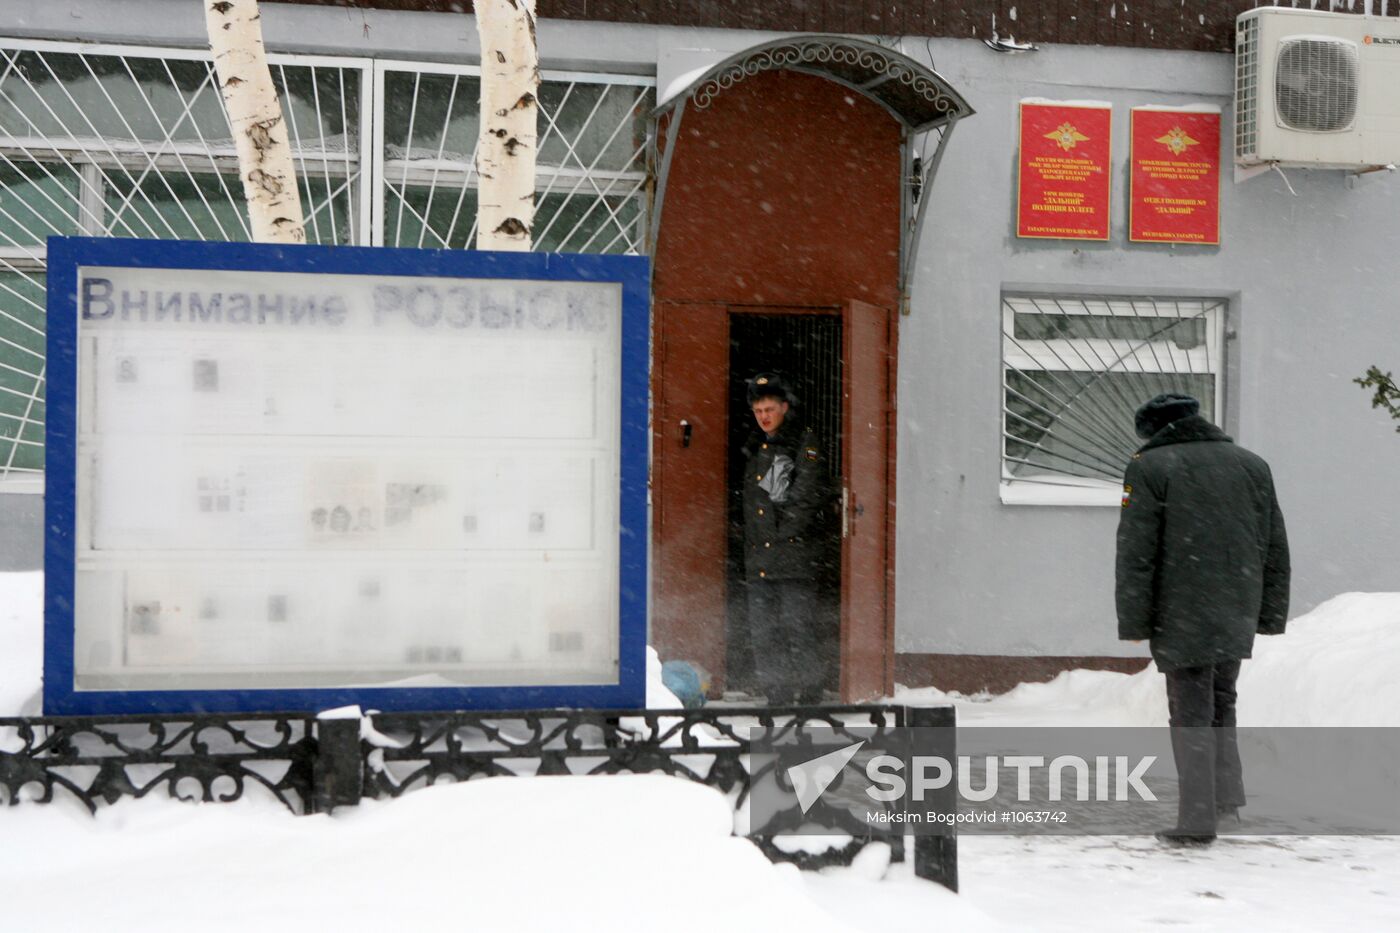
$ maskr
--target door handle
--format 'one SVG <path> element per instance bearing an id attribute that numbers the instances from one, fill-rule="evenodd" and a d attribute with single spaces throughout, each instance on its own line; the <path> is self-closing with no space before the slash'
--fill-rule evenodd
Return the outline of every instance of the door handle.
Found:
<path id="1" fill-rule="evenodd" d="M 679 422 L 681 429 L 681 447 L 686 448 L 690 447 L 692 436 L 692 426 L 688 420 L 683 419 Z"/>
<path id="2" fill-rule="evenodd" d="M 843 540 L 849 538 L 851 534 L 851 529 L 850 506 L 852 498 L 849 487 L 843 486 L 841 492 L 841 534 Z"/>

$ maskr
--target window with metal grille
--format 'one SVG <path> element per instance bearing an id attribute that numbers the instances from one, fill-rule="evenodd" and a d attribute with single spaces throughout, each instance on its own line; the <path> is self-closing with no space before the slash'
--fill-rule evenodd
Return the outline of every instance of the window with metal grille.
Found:
<path id="1" fill-rule="evenodd" d="M 1145 401 L 1162 392 L 1185 392 L 1200 399 L 1202 415 L 1218 421 L 1221 335 L 1226 304 L 1222 299 L 1024 294 L 1006 294 L 1002 301 L 1003 426 L 1002 499 L 1012 503 L 1118 504 L 1115 495 L 1128 460 L 1142 442 L 1134 433 L 1134 411 Z"/>
<path id="2" fill-rule="evenodd" d="M 229 241 L 250 239 L 234 144 L 207 51 L 85 45 L 0 38 L 0 489 L 37 488 L 43 468 L 45 241 L 51 234 Z M 298 173 L 309 243 L 461 248 L 473 245 L 476 208 L 474 158 L 479 91 L 477 67 L 274 54 L 269 59 Z M 540 90 L 540 137 L 535 250 L 634 254 L 645 251 L 646 119 L 655 102 L 654 80 L 636 76 L 545 72 Z"/>
<path id="3" fill-rule="evenodd" d="M 655 105 L 655 83 L 649 78 L 544 71 L 539 92 L 536 213 L 533 235 L 536 251 L 640 254 L 645 248 L 643 199 L 646 185 L 646 118 Z M 476 190 L 475 153 L 479 121 L 479 68 L 392 63 L 382 66 L 384 158 L 381 198 L 385 245 L 443 248 L 471 247 L 476 237 Z"/>
<path id="4" fill-rule="evenodd" d="M 0 271 L 0 476 L 11 476 L 18 480 L 36 476 L 43 470 L 44 394 L 45 359 L 44 346 L 44 278 L 43 273 L 16 267 Z"/>

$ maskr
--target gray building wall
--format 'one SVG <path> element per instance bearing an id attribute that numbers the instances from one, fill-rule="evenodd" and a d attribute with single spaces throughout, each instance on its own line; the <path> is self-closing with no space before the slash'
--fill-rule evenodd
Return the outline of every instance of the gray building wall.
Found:
<path id="1" fill-rule="evenodd" d="M 0 572 L 38 569 L 42 565 L 43 547 L 43 496 L 36 493 L 1 493 L 0 498 Z"/>
<path id="2" fill-rule="evenodd" d="M 1400 507 L 1394 495 L 1400 439 L 1352 380 L 1370 365 L 1400 366 L 1400 324 L 1395 316 L 1400 283 L 1400 178 L 1387 175 L 1349 189 L 1342 171 L 1287 171 L 1295 196 L 1277 173 L 1235 185 L 1229 168 L 1233 55 L 1056 46 L 1024 55 L 998 55 L 971 41 L 944 41 L 931 45 L 938 68 L 979 112 L 958 126 L 933 188 L 909 316 L 901 331 L 897 647 L 902 652 L 1034 655 L 1135 655 L 1141 652 L 1116 642 L 1112 567 L 1117 508 L 1003 505 L 999 499 L 1001 289 L 1014 286 L 1163 295 L 1212 295 L 1230 298 L 1225 429 L 1271 462 L 1290 533 L 1294 565 L 1293 614 L 1344 591 L 1397 589 L 1400 583 L 1392 548 L 1380 543 L 1400 539 Z M 1105 100 L 1114 103 L 1112 232 L 1109 243 L 1020 240 L 1014 236 L 1018 101 L 1034 97 Z M 1128 109 L 1143 104 L 1218 103 L 1226 142 L 1220 247 L 1130 244 L 1127 235 Z"/>
<path id="3" fill-rule="evenodd" d="M 1033 655 L 1134 655 L 1115 640 L 1112 603 L 1113 508 L 1003 505 L 1000 501 L 1000 293 L 1006 286 L 1230 297 L 1226 428 L 1272 462 L 1293 541 L 1296 613 L 1340 592 L 1400 588 L 1391 542 L 1400 537 L 1394 491 L 1400 439 L 1351 380 L 1369 365 L 1400 366 L 1395 247 L 1400 230 L 1400 178 L 1385 177 L 1348 189 L 1343 172 L 1288 172 L 1295 196 L 1277 174 L 1236 185 L 1223 182 L 1221 247 L 1141 245 L 1126 242 L 1127 110 L 1142 104 L 1219 103 L 1226 111 L 1222 128 L 1229 137 L 1233 58 L 1227 55 L 1064 46 L 1018 55 L 996 54 L 975 40 L 917 41 L 904 44 L 916 58 L 931 53 L 934 65 L 979 111 L 957 127 L 935 184 L 918 260 L 911 315 L 901 321 L 896 646 L 903 652 Z M 1105 244 L 1018 240 L 1014 235 L 1017 101 L 1029 97 L 1110 100 L 1114 105 L 1113 238 Z M 471 62 L 476 54 L 476 34 L 465 16 L 269 6 L 263 11 L 267 42 L 272 50 Z M 769 33 L 549 21 L 539 30 L 544 67 L 657 74 L 662 91 L 675 76 L 771 37 Z M 202 14 L 186 0 L 86 0 L 73 4 L 31 4 L 3 27 L 13 36 L 192 46 L 204 42 Z M 38 496 L 0 495 L 0 563 L 37 567 L 42 549 Z"/>

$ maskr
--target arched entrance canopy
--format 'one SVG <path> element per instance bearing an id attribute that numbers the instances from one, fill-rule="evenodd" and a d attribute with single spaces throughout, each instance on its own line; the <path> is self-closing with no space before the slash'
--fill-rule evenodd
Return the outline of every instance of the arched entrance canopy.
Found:
<path id="1" fill-rule="evenodd" d="M 921 133 L 952 123 L 974 112 L 959 93 L 932 69 L 903 54 L 868 41 L 840 36 L 814 35 L 772 41 L 752 47 L 729 58 L 698 75 L 677 93 L 660 102 L 654 114 L 660 116 L 688 103 L 702 110 L 719 94 L 748 77 L 765 71 L 788 70 L 808 73 L 841 83 L 884 106 L 910 133 Z"/>
<path id="2" fill-rule="evenodd" d="M 766 71 L 787 70 L 814 75 L 840 84 L 879 104 L 903 127 L 905 139 L 901 213 L 900 291 L 907 312 L 909 283 L 928 198 L 922 196 L 932 182 L 955 123 L 975 112 L 962 96 L 934 70 L 897 51 L 861 39 L 832 35 L 810 35 L 775 40 L 751 47 L 695 75 L 685 77 L 664 91 L 665 97 L 652 114 L 651 151 L 656 187 L 649 240 L 654 254 L 671 160 L 679 128 L 687 108 L 704 110 L 722 93 L 745 79 Z"/>

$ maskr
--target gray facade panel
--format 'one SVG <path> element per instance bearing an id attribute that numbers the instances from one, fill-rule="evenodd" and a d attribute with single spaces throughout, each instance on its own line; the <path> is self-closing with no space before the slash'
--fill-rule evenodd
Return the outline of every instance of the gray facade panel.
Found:
<path id="1" fill-rule="evenodd" d="M 43 559 L 43 497 L 35 494 L 0 494 L 0 572 L 33 570 L 41 568 Z"/>
<path id="2" fill-rule="evenodd" d="M 262 6 L 264 41 L 269 51 L 474 64 L 479 61 L 479 44 L 473 18 L 453 13 L 423 13 L 269 4 Z M 189 48 L 208 48 L 208 39 L 201 5 L 180 0 L 92 0 L 69 4 L 33 3 L 3 24 L 6 35 L 36 39 L 93 41 L 108 44 L 162 45 Z M 648 74 L 654 73 L 658 34 L 681 38 L 697 31 L 610 23 L 553 22 L 539 32 L 543 67 Z"/>
<path id="3" fill-rule="evenodd" d="M 1293 609 L 1297 614 L 1342 591 L 1395 589 L 1400 581 L 1392 560 L 1373 544 L 1400 536 L 1400 508 L 1392 494 L 1400 440 L 1351 379 L 1372 363 L 1393 367 L 1400 358 L 1400 332 L 1392 313 L 1400 276 L 1394 253 L 1400 226 L 1400 178 L 1384 177 L 1349 189 L 1342 171 L 1288 171 L 1294 194 L 1277 174 L 1233 185 L 1226 151 L 1221 247 L 1129 244 L 1127 234 L 1128 109 L 1145 104 L 1219 103 L 1229 133 L 1234 58 L 1224 55 L 1053 47 L 1033 56 L 995 57 L 969 43 L 939 43 L 933 46 L 939 66 L 979 112 L 958 127 L 933 190 L 912 305 L 901 334 L 897 648 L 906 652 L 1032 655 L 1139 655 L 1116 640 L 1112 592 L 1116 508 L 1002 505 L 998 495 L 1001 390 L 999 297 L 1002 288 L 1028 285 L 1169 295 L 1208 294 L 1229 298 L 1226 429 L 1271 462 L 1292 537 L 1294 560 Z M 1114 103 L 1112 238 L 1107 244 L 1018 240 L 1014 235 L 1018 100 L 1031 97 L 1105 100 Z"/>

